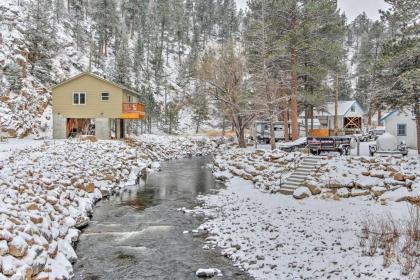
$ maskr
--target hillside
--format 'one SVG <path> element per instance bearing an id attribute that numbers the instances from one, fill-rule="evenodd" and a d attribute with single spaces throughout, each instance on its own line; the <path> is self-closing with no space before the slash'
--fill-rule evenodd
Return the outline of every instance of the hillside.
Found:
<path id="1" fill-rule="evenodd" d="M 141 93 L 149 116 L 146 121 L 147 127 L 151 129 L 152 123 L 165 131 L 169 122 L 173 129 L 181 129 L 188 130 L 193 128 L 195 83 L 194 76 L 195 66 L 200 53 L 232 36 L 238 29 L 235 4 L 234 0 L 216 1 L 151 1 L 141 0 L 119 1 L 112 0 L 78 1 L 50 0 L 24 0 L 20 1 L 4 0 L 0 5 L 0 130 L 11 137 L 25 137 L 31 135 L 37 137 L 50 136 L 51 120 L 51 86 L 82 71 L 90 71 L 132 88 Z"/>

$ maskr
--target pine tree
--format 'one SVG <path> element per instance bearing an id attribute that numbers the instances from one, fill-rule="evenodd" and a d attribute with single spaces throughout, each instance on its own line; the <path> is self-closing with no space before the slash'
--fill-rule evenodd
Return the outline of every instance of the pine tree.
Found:
<path id="1" fill-rule="evenodd" d="M 128 34 L 123 30 L 121 36 L 120 42 L 118 45 L 117 50 L 115 56 L 115 67 L 113 75 L 115 81 L 123 85 L 130 87 L 131 83 L 131 80 L 129 72 L 132 66 L 131 62 L 132 60 L 130 54 L 130 50 L 128 44 Z"/>
<path id="2" fill-rule="evenodd" d="M 282 100 L 278 95 L 278 90 L 280 86 L 277 79 L 277 72 L 275 58 L 275 54 L 276 50 L 274 34 L 272 33 L 273 27 L 271 24 L 269 16 L 270 12 L 273 8 L 272 1 L 264 0 L 254 0 L 248 2 L 249 10 L 245 39 L 246 53 L 248 68 L 252 76 L 253 89 L 255 92 L 255 101 L 259 106 L 253 110 L 261 110 L 260 115 L 268 118 L 270 125 L 270 142 L 272 151 L 276 148 L 274 125 L 277 120 L 277 110 Z"/>
<path id="3" fill-rule="evenodd" d="M 40 78 L 45 81 L 51 81 L 50 77 L 51 65 L 51 58 L 54 56 L 57 45 L 55 28 L 49 23 L 53 21 L 53 6 L 51 0 L 31 0 L 29 4 L 28 17 L 26 24 L 26 28 L 25 32 L 26 42 L 30 52 L 29 57 L 28 55 L 29 60 L 32 64 L 30 71 L 33 75 Z"/>
<path id="4" fill-rule="evenodd" d="M 198 85 L 196 89 L 196 93 L 193 95 L 191 105 L 193 112 L 192 120 L 193 120 L 196 126 L 196 130 L 195 128 L 196 133 L 198 133 L 201 125 L 206 121 L 209 119 L 209 105 L 207 97 L 204 90 L 203 91 L 203 86 Z"/>
<path id="5" fill-rule="evenodd" d="M 418 17 L 420 13 L 420 2 L 413 0 L 385 0 L 391 7 L 386 11 L 382 13 L 382 18 L 388 25 L 390 29 L 391 37 L 384 45 L 381 58 L 381 67 L 383 67 L 379 78 L 383 90 L 378 90 L 374 100 L 379 103 L 384 103 L 393 108 L 411 108 L 416 112 L 417 134 L 417 141 L 418 151 L 420 155 L 420 51 L 420 38 L 419 34 L 420 28 Z"/>

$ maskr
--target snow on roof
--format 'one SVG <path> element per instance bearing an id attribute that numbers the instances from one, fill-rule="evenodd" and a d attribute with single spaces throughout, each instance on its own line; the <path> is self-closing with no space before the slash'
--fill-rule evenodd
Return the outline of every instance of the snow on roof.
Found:
<path id="1" fill-rule="evenodd" d="M 397 111 L 392 111 L 390 112 L 389 112 L 383 115 L 382 119 L 381 117 L 381 123 L 383 121 L 389 117 Z"/>
<path id="2" fill-rule="evenodd" d="M 324 116 L 335 115 L 335 102 L 331 102 L 327 103 L 323 106 L 318 107 L 314 112 L 315 117 L 316 116 Z M 338 104 L 338 115 L 341 116 L 345 115 L 351 108 L 354 104 L 357 104 L 357 101 L 353 100 L 351 101 L 339 101 Z M 304 112 L 299 115 L 304 118 Z"/>

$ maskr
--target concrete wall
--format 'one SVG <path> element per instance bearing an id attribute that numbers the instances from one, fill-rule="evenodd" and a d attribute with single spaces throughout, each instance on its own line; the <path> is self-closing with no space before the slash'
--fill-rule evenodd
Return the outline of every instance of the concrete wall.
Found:
<path id="1" fill-rule="evenodd" d="M 66 133 L 67 119 L 62 115 L 55 113 L 53 113 L 53 139 L 66 139 Z"/>
<path id="2" fill-rule="evenodd" d="M 97 139 L 104 140 L 109 140 L 110 138 L 111 130 L 110 123 L 110 119 L 106 118 L 96 118 L 95 121 L 95 137 L 96 135 Z"/>
<path id="3" fill-rule="evenodd" d="M 408 111 L 403 112 L 396 112 L 391 115 L 383 121 L 386 131 L 398 138 L 398 142 L 405 141 L 408 147 L 415 149 L 417 148 L 417 132 L 415 118 L 413 114 Z M 397 136 L 397 124 L 406 124 L 406 136 Z"/>

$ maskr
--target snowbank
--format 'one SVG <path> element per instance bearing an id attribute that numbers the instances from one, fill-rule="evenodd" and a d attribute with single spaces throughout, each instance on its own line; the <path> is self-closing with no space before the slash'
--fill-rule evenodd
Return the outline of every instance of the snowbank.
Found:
<path id="1" fill-rule="evenodd" d="M 286 196 L 264 192 L 254 188 L 251 182 L 235 177 L 228 183 L 228 187 L 217 194 L 199 197 L 203 205 L 194 210 L 195 214 L 205 215 L 209 219 L 198 229 L 210 232 L 205 244 L 211 248 L 220 248 L 222 254 L 229 258 L 238 266 L 257 279 L 394 279 L 406 279 L 410 276 L 400 275 L 400 267 L 394 264 L 387 268 L 382 267 L 382 256 L 364 257 L 358 241 L 362 223 L 366 218 L 391 214 L 397 218 L 407 215 L 408 209 L 406 203 L 390 203 L 386 206 L 365 201 L 355 198 L 340 201 L 309 198 L 299 202 Z"/>

